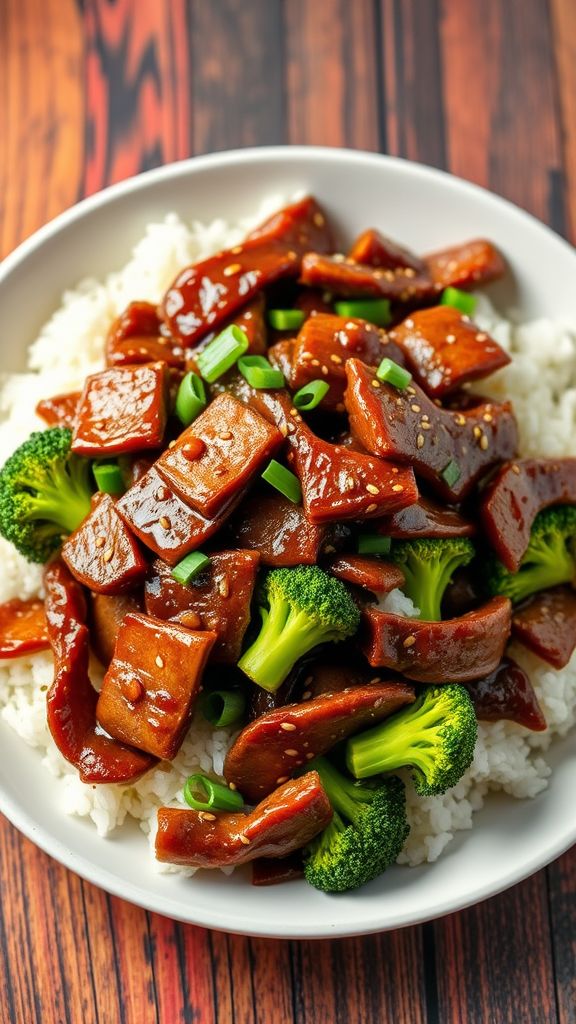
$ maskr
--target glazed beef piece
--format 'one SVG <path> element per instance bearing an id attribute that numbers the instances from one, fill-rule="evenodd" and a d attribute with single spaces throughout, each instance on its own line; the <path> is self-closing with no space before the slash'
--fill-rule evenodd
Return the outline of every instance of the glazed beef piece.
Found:
<path id="1" fill-rule="evenodd" d="M 378 517 L 414 502 L 419 497 L 411 468 L 401 468 L 391 463 L 355 450 L 325 442 L 312 432 L 292 404 L 289 394 L 284 391 L 267 392 L 250 389 L 243 398 L 277 425 L 286 439 L 288 465 L 299 478 L 302 488 L 305 515 L 314 523 L 320 523 Z"/>
<path id="2" fill-rule="evenodd" d="M 283 442 L 282 434 L 264 418 L 226 393 L 217 396 L 189 428 L 182 433 L 173 447 L 167 449 L 157 461 L 155 468 L 165 482 L 185 502 L 203 517 L 212 518 L 220 514 L 233 498 L 243 491 L 253 476 L 264 467 Z"/>
<path id="3" fill-rule="evenodd" d="M 506 266 L 502 256 L 496 247 L 489 241 L 482 239 L 477 239 L 429 254 L 424 257 L 425 266 L 432 280 L 437 293 L 450 286 L 462 289 L 473 289 L 482 284 L 489 283 L 502 277 L 506 271 Z"/>
<path id="4" fill-rule="evenodd" d="M 35 409 L 37 415 L 42 418 L 49 427 L 56 426 L 74 429 L 77 419 L 79 405 L 82 392 L 71 392 L 39 401 Z"/>
<path id="5" fill-rule="evenodd" d="M 275 860 L 261 858 L 252 861 L 252 886 L 264 886 L 280 884 L 297 879 L 302 878 L 304 874 L 301 856 L 296 853 L 287 857 L 283 857 Z"/>
<path id="6" fill-rule="evenodd" d="M 97 720 L 110 735 L 158 757 L 170 760 L 176 755 L 186 734 L 200 687 L 204 667 L 218 635 L 212 632 L 194 632 L 174 623 L 170 623 L 139 614 L 129 613 L 124 619 L 119 630 L 114 656 L 106 674 L 98 700 Z"/>
<path id="7" fill-rule="evenodd" d="M 352 688 L 310 699 L 302 703 L 288 705 L 269 712 L 245 727 L 227 753 L 224 768 L 224 775 L 228 783 L 233 783 L 248 801 L 255 802 L 268 794 L 314 757 L 326 753 L 335 745 L 361 729 L 375 724 L 415 699 L 414 688 L 407 683 L 397 682 L 380 682 Z"/>
<path id="8" fill-rule="evenodd" d="M 302 259 L 301 282 L 311 287 L 325 290 L 342 297 L 382 297 L 398 303 L 422 304 L 431 301 L 436 293 L 431 277 L 426 270 L 418 272 L 409 267 L 397 267 L 393 269 L 376 268 L 341 256 L 329 256 L 316 252 L 309 252 Z"/>
<path id="9" fill-rule="evenodd" d="M 513 637 L 543 660 L 560 670 L 568 664 L 576 647 L 576 593 L 571 587 L 559 586 L 536 594 L 525 604 L 514 610 L 512 621 L 512 631 Z"/>
<path id="10" fill-rule="evenodd" d="M 308 667 L 303 680 L 300 699 L 304 701 L 323 695 L 337 693 L 350 688 L 363 687 L 375 683 L 382 684 L 382 679 L 378 672 L 365 661 L 360 652 L 354 647 L 350 647 L 347 652 L 335 652 L 327 650 L 316 657 Z M 387 673 L 387 679 L 392 674 Z"/>
<path id="11" fill-rule="evenodd" d="M 467 412 L 452 412 L 438 408 L 415 383 L 401 390 L 376 378 L 374 371 L 356 359 L 350 359 L 346 364 L 348 386 L 345 395 L 345 403 L 349 413 L 351 429 L 366 449 L 382 457 L 411 465 L 445 501 L 455 503 L 467 496 L 481 477 L 495 464 L 513 456 L 516 452 L 518 440 L 516 421 L 510 403 L 481 405 Z"/>
<path id="12" fill-rule="evenodd" d="M 86 603 L 81 589 L 62 562 L 58 560 L 47 565 L 44 576 L 46 595 L 45 604 L 49 636 L 54 655 L 55 665 L 54 680 L 47 694 L 47 723 L 55 743 L 63 757 L 77 769 L 82 782 L 93 784 L 102 783 L 127 783 L 135 780 L 157 763 L 155 758 L 107 736 L 97 723 L 96 710 L 98 695 L 88 676 L 89 652 L 89 632 L 86 623 Z"/>
<path id="13" fill-rule="evenodd" d="M 418 383 L 431 399 L 441 399 L 460 388 L 466 383 L 485 377 L 510 363 L 510 358 L 498 343 L 457 310 L 448 306 L 440 305 L 429 309 L 416 311 L 389 332 L 389 337 L 402 351 L 405 363 L 412 372 Z M 370 362 L 358 354 L 364 362 Z"/>
<path id="14" fill-rule="evenodd" d="M 116 504 L 116 510 L 132 532 L 149 548 L 170 565 L 174 565 L 190 551 L 199 548 L 218 531 L 241 499 L 241 492 L 218 516 L 208 519 L 193 510 L 167 485 L 153 466 L 122 497 Z"/>
<path id="15" fill-rule="evenodd" d="M 407 249 L 385 236 L 375 229 L 368 229 L 359 235 L 354 242 L 348 254 L 349 258 L 356 262 L 378 268 L 393 270 L 400 268 L 410 268 L 420 275 L 426 273 L 426 267 L 423 260 Z"/>
<path id="16" fill-rule="evenodd" d="M 319 313 L 305 322 L 293 344 L 290 353 L 290 370 L 285 374 L 293 392 L 316 379 L 323 379 L 330 387 L 319 408 L 344 412 L 343 397 L 346 384 L 345 361 L 353 356 L 370 365 L 378 366 L 382 359 L 386 356 L 403 365 L 404 359 L 402 352 L 388 337 L 384 331 L 366 321 Z"/>
<path id="17" fill-rule="evenodd" d="M 229 528 L 234 541 L 239 547 L 256 550 L 260 553 L 262 565 L 272 567 L 289 567 L 302 564 L 311 565 L 316 564 L 323 549 L 329 542 L 332 532 L 327 524 L 315 524 L 308 519 L 303 508 L 277 492 L 273 493 L 257 492 L 248 496 L 241 504 L 231 520 Z"/>
<path id="18" fill-rule="evenodd" d="M 40 599 L 21 600 L 16 598 L 0 604 L 0 660 L 19 657 L 27 653 L 48 649 L 50 645 L 44 603 Z"/>
<path id="19" fill-rule="evenodd" d="M 121 624 L 128 613 L 140 612 L 144 611 L 144 605 L 142 591 L 140 590 L 120 595 L 109 595 L 94 593 L 90 593 L 90 639 L 92 648 L 103 665 L 107 667 L 113 658 L 115 646 Z"/>
<path id="20" fill-rule="evenodd" d="M 156 307 L 149 302 L 131 302 L 112 324 L 107 335 L 105 352 L 107 367 L 135 365 L 152 362 L 164 362 L 173 369 L 182 369 L 184 365 L 184 351 L 180 343 L 171 338 L 159 316 Z"/>
<path id="21" fill-rule="evenodd" d="M 345 582 L 365 589 L 378 596 L 382 596 L 397 588 L 401 588 L 405 579 L 404 574 L 398 566 L 384 561 L 376 557 L 357 555 L 344 554 L 335 556 L 328 561 L 326 566 L 332 574 Z"/>
<path id="22" fill-rule="evenodd" d="M 76 454 L 91 457 L 126 454 L 157 448 L 162 444 L 167 416 L 167 387 L 166 364 L 157 362 L 141 366 L 116 367 L 88 377 L 80 400 L 77 423 L 73 434 L 72 449 Z"/>
<path id="23" fill-rule="evenodd" d="M 147 570 L 147 562 L 137 541 L 118 513 L 113 499 L 109 494 L 99 493 L 92 497 L 92 511 L 79 527 L 67 538 L 62 547 L 62 558 L 75 578 L 91 590 L 103 594 L 119 594 L 131 589 L 143 580 Z"/>
<path id="24" fill-rule="evenodd" d="M 305 846 L 331 822 L 333 811 L 317 773 L 312 771 L 299 778 L 285 783 L 249 812 L 211 814 L 207 812 L 163 807 L 158 811 L 158 830 L 156 840 L 156 856 L 158 860 L 192 867 L 213 868 L 239 865 L 257 858 L 282 858 Z"/>
<path id="25" fill-rule="evenodd" d="M 324 215 L 314 199 L 307 197 L 275 215 L 253 232 L 244 243 L 182 270 L 164 296 L 162 313 L 173 335 L 181 339 L 186 346 L 192 347 L 209 331 L 214 330 L 228 320 L 258 292 L 282 278 L 296 277 L 299 273 L 303 254 L 312 248 L 324 253 L 332 249 L 331 234 Z"/>
<path id="26" fill-rule="evenodd" d="M 244 550 L 212 552 L 208 568 L 186 585 L 178 583 L 165 563 L 156 560 L 151 567 L 145 586 L 146 613 L 159 619 L 177 621 L 189 628 L 213 631 L 217 637 L 211 656 L 211 661 L 218 664 L 236 664 L 241 654 L 242 642 L 250 620 L 250 608 L 259 562 L 258 552 Z"/>
<path id="27" fill-rule="evenodd" d="M 528 459 L 518 460 L 501 467 L 483 493 L 480 505 L 480 517 L 489 541 L 498 557 L 511 572 L 516 572 L 529 544 L 531 528 L 537 513 L 550 506 L 561 504 L 576 504 L 576 458 L 557 459 Z"/>
<path id="28" fill-rule="evenodd" d="M 263 294 L 258 294 L 226 323 L 222 323 L 216 332 L 210 332 L 192 349 L 186 349 L 186 369 L 199 373 L 198 357 L 219 333 L 231 325 L 239 327 L 244 333 L 248 341 L 248 348 L 246 354 L 267 354 L 267 330 L 265 316 L 265 300 Z"/>
<path id="29" fill-rule="evenodd" d="M 377 525 L 378 532 L 394 539 L 414 539 L 420 537 L 436 538 L 465 537 L 474 536 L 477 532 L 475 522 L 465 518 L 458 512 L 421 495 L 416 503 L 380 520 Z"/>
<path id="30" fill-rule="evenodd" d="M 544 731 L 547 727 L 547 723 L 527 674 L 511 658 L 505 657 L 492 673 L 481 679 L 466 684 L 475 707 L 477 718 L 484 721 L 510 720 L 533 731 Z"/>
<path id="31" fill-rule="evenodd" d="M 465 682 L 486 676 L 495 669 L 502 659 L 511 628 L 511 604 L 508 599 L 497 597 L 475 610 L 455 619 L 433 622 L 405 617 L 382 611 L 372 605 L 366 605 L 362 612 L 361 647 L 371 665 L 397 671 L 418 682 L 435 683 Z"/>

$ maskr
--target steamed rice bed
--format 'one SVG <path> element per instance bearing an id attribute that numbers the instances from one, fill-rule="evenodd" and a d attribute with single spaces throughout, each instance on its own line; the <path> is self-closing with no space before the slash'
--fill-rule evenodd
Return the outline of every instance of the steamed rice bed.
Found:
<path id="1" fill-rule="evenodd" d="M 102 369 L 104 341 L 110 322 L 134 299 L 157 302 L 182 266 L 239 243 L 250 228 L 282 205 L 282 197 L 272 197 L 250 218 L 232 226 L 222 220 L 188 225 L 172 213 L 161 223 L 151 223 L 124 270 L 111 274 L 104 283 L 88 279 L 64 295 L 60 307 L 29 350 L 29 373 L 4 377 L 0 394 L 0 465 L 32 430 L 45 427 L 32 411 L 38 399 L 81 388 L 86 376 Z M 551 771 L 543 755 L 555 736 L 565 736 L 576 719 L 576 653 L 566 668 L 557 672 L 518 645 L 510 651 L 531 679 L 549 726 L 545 733 L 533 733 L 510 722 L 480 723 L 473 764 L 457 786 L 441 797 L 418 798 L 406 778 L 410 835 L 398 862 L 413 865 L 437 859 L 456 831 L 472 827 L 472 814 L 481 808 L 489 790 L 502 790 L 517 798 L 534 797 L 545 788 Z M 54 675 L 51 654 L 43 653 L 0 663 L 0 699 L 2 717 L 39 755 L 60 789 L 62 812 L 90 818 L 101 837 L 120 827 L 128 815 L 138 819 L 153 848 L 157 808 L 170 802 L 184 804 L 181 787 L 192 772 L 220 772 L 231 736 L 230 730 L 215 730 L 200 716 L 195 717 L 187 738 L 169 771 L 164 764 L 130 786 L 107 785 L 91 786 L 80 783 L 76 770 L 61 757 L 52 740 L 46 724 L 45 695 Z M 481 393 L 495 399 L 512 398 L 520 430 L 521 456 L 576 456 L 576 323 L 542 320 L 516 326 L 498 316 L 486 298 L 480 295 L 474 320 L 514 356 L 511 365 L 480 385 Z M 0 537 L 1 568 L 0 601 L 41 595 L 42 568 L 27 562 Z M 410 604 L 398 591 L 387 600 L 396 611 L 410 614 Z M 98 685 L 99 665 L 93 665 L 92 680 Z M 158 864 L 158 870 L 183 870 Z"/>

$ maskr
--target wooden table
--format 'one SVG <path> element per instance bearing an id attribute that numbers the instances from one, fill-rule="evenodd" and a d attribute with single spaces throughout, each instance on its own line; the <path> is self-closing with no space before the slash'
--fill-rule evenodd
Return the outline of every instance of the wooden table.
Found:
<path id="1" fill-rule="evenodd" d="M 570 0 L 171 0 L 0 0 L 0 256 L 7 253 L 44 222 L 88 193 L 155 165 L 211 150 L 284 142 L 348 146 L 396 154 L 448 169 L 505 195 L 574 241 L 576 230 L 576 4 Z M 284 942 L 233 937 L 175 923 L 112 898 L 59 866 L 3 821 L 0 828 L 2 895 L 0 910 L 0 1019 L 3 1023 L 198 1024 L 354 1024 L 362 1022 L 490 1024 L 568 1024 L 576 1021 L 576 858 L 574 851 L 508 892 L 477 907 L 421 927 L 356 940 Z"/>

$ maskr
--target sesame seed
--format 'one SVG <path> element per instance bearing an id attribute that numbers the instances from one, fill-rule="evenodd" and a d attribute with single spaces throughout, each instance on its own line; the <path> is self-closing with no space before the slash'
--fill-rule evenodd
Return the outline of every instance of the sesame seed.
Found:
<path id="1" fill-rule="evenodd" d="M 159 523 L 162 528 L 166 530 L 170 529 L 170 521 L 166 516 L 162 516 L 159 520 Z"/>
<path id="2" fill-rule="evenodd" d="M 103 559 L 105 562 L 109 562 L 112 558 L 113 557 L 114 549 L 110 546 L 103 554 Z"/>
<path id="3" fill-rule="evenodd" d="M 314 758 L 315 756 L 316 755 L 312 752 L 307 752 L 305 756 L 306 758 L 306 760 L 310 760 Z"/>
<path id="4" fill-rule="evenodd" d="M 475 438 L 478 439 L 482 436 L 482 431 L 480 427 L 476 425 L 473 429 L 473 433 Z"/>
<path id="5" fill-rule="evenodd" d="M 240 272 L 242 268 L 241 264 L 237 263 L 233 263 L 224 268 L 223 273 L 224 276 L 229 277 L 235 275 Z"/>
<path id="6" fill-rule="evenodd" d="M 446 336 L 446 341 L 448 344 L 452 344 L 456 341 L 456 337 L 454 334 L 450 334 Z"/>
<path id="7" fill-rule="evenodd" d="M 379 677 L 375 677 L 370 680 L 369 681 L 369 685 L 375 685 L 381 683 L 381 678 Z"/>
<path id="8" fill-rule="evenodd" d="M 216 820 L 216 815 L 215 815 L 210 812 L 202 812 L 203 819 L 207 821 L 212 821 Z"/>
<path id="9" fill-rule="evenodd" d="M 311 365 L 316 367 L 320 366 L 320 361 L 317 359 L 315 358 L 311 360 Z"/>
<path id="10" fill-rule="evenodd" d="M 462 426 L 466 425 L 466 420 L 464 416 L 461 414 L 456 414 L 454 418 L 456 424 Z"/>
<path id="11" fill-rule="evenodd" d="M 417 448 L 422 448 L 425 442 L 425 439 L 423 434 L 418 434 L 416 440 Z"/>
<path id="12" fill-rule="evenodd" d="M 366 507 L 366 512 L 369 513 L 377 510 L 377 504 L 373 503 L 372 503 Z M 397 488 L 392 488 L 395 489 Z"/>
<path id="13" fill-rule="evenodd" d="M 429 416 L 429 415 L 425 413 L 422 415 L 422 419 L 425 421 L 428 421 L 430 417 Z"/>
<path id="14" fill-rule="evenodd" d="M 343 360 L 342 359 L 339 355 L 333 353 L 333 354 L 330 355 L 330 360 L 337 365 L 342 364 Z"/>
<path id="15" fill-rule="evenodd" d="M 403 485 L 399 484 L 396 484 L 392 486 L 392 491 L 397 492 L 402 492 L 404 489 Z"/>
<path id="16" fill-rule="evenodd" d="M 299 752 L 295 749 L 293 748 L 289 748 L 284 750 L 284 754 L 287 756 L 293 757 L 297 757 Z"/>
<path id="17" fill-rule="evenodd" d="M 288 781 L 289 777 L 289 776 L 285 775 L 281 776 L 276 779 L 276 785 L 280 785 Z"/>
<path id="18" fill-rule="evenodd" d="M 284 438 L 285 436 L 286 438 L 288 431 L 287 425 L 284 421 L 279 427 L 280 432 Z"/>
<path id="19" fill-rule="evenodd" d="M 296 726 L 295 724 L 288 722 L 283 722 L 280 726 L 282 730 L 287 731 L 295 731 L 297 727 Z"/>
<path id="20" fill-rule="evenodd" d="M 164 666 L 164 661 L 162 657 L 158 654 L 155 659 L 155 663 L 159 668 L 163 668 Z"/>
<path id="21" fill-rule="evenodd" d="M 219 593 L 222 598 L 228 598 L 230 591 L 230 586 L 228 578 L 224 577 L 219 583 L 218 588 Z"/>
<path id="22" fill-rule="evenodd" d="M 405 320 L 405 327 L 409 329 L 411 329 L 414 327 L 414 323 L 413 319 L 409 318 Z"/>
<path id="23" fill-rule="evenodd" d="M 482 342 L 486 340 L 487 336 L 487 334 L 483 332 L 480 332 L 476 334 L 476 339 L 478 342 Z"/>
<path id="24" fill-rule="evenodd" d="M 366 487 L 366 491 L 371 494 L 374 495 L 378 495 L 380 492 L 378 487 L 372 484 L 367 484 Z"/>
<path id="25" fill-rule="evenodd" d="M 518 465 L 514 464 L 513 466 L 512 464 L 512 470 L 516 475 L 520 475 L 520 469 Z"/>
<path id="26" fill-rule="evenodd" d="M 325 223 L 325 219 L 323 215 L 319 210 L 313 215 L 313 220 L 314 224 L 318 227 L 322 227 Z"/>
<path id="27" fill-rule="evenodd" d="M 491 414 L 487 412 L 483 414 L 483 420 L 488 423 L 492 422 L 493 418 L 492 414 Z"/>
<path id="28" fill-rule="evenodd" d="M 416 637 L 413 635 L 408 635 L 403 642 L 403 647 L 408 648 L 412 646 L 416 643 Z"/>
<path id="29" fill-rule="evenodd" d="M 169 450 L 174 448 L 176 444 L 176 440 L 171 440 L 168 445 Z"/>
<path id="30" fill-rule="evenodd" d="M 405 268 L 404 269 L 404 276 L 410 278 L 416 277 L 415 276 L 415 271 L 413 268 L 407 267 Z"/>
<path id="31" fill-rule="evenodd" d="M 421 407 L 417 404 L 413 403 L 410 407 L 413 412 L 417 413 L 421 411 Z"/>
<path id="32" fill-rule="evenodd" d="M 489 445 L 489 441 L 486 435 L 483 435 L 480 440 L 480 448 L 484 451 L 488 449 Z"/>
<path id="33" fill-rule="evenodd" d="M 431 425 L 429 422 L 422 420 L 420 424 L 421 429 L 426 431 L 431 429 Z"/>
<path id="34" fill-rule="evenodd" d="M 322 365 L 321 370 L 322 374 L 326 376 L 327 374 L 328 376 L 329 371 L 328 367 L 326 365 Z"/>
<path id="35" fill-rule="evenodd" d="M 372 388 L 373 387 L 377 389 L 381 387 L 380 381 L 375 378 L 371 381 Z"/>
<path id="36" fill-rule="evenodd" d="M 227 440 L 231 440 L 233 436 L 231 432 L 226 430 L 227 431 L 222 431 L 219 435 L 220 439 L 225 441 Z"/>
<path id="37" fill-rule="evenodd" d="M 105 544 L 105 538 L 101 536 L 96 539 L 96 547 L 99 548 L 103 547 Z"/>
<path id="38" fill-rule="evenodd" d="M 237 786 L 234 782 L 230 782 L 228 785 L 228 788 L 233 791 L 235 791 L 237 790 Z"/>
<path id="39" fill-rule="evenodd" d="M 241 245 L 237 245 L 230 250 L 232 254 L 236 255 L 241 253 L 243 250 L 243 246 Z"/>
<path id="40" fill-rule="evenodd" d="M 239 834 L 239 836 L 240 842 L 244 845 L 248 845 L 250 844 L 250 840 L 247 836 L 243 834 Z"/>
<path id="41" fill-rule="evenodd" d="M 407 392 L 412 395 L 416 395 L 416 391 L 413 387 L 409 385 L 406 389 Z"/>

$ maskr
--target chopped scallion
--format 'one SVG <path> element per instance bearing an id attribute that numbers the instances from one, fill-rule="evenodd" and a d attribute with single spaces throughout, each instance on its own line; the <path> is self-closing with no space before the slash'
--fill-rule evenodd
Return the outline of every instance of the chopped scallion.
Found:
<path id="1" fill-rule="evenodd" d="M 285 384 L 284 376 L 280 370 L 272 366 L 270 362 L 263 356 L 259 355 L 246 355 L 238 358 L 238 369 L 250 386 L 256 389 L 274 389 L 283 388 Z"/>
<path id="2" fill-rule="evenodd" d="M 217 336 L 198 356 L 196 361 L 202 377 L 209 383 L 213 383 L 229 370 L 248 349 L 249 343 L 246 333 L 233 323 Z"/>
<path id="3" fill-rule="evenodd" d="M 124 493 L 125 487 L 121 471 L 117 463 L 113 462 L 107 463 L 93 463 L 92 470 L 99 491 L 105 493 L 112 495 L 119 495 Z"/>
<path id="4" fill-rule="evenodd" d="M 262 474 L 263 479 L 291 501 L 296 504 L 300 504 L 302 497 L 301 485 L 297 477 L 285 467 L 273 459 L 270 462 Z"/>
<path id="5" fill-rule="evenodd" d="M 238 690 L 203 691 L 199 703 L 200 709 L 204 717 L 216 728 L 225 727 L 233 724 L 242 719 L 246 705 L 245 696 Z"/>
<path id="6" fill-rule="evenodd" d="M 195 372 L 190 372 L 185 375 L 180 384 L 177 395 L 175 410 L 178 417 L 185 427 L 190 425 L 204 409 L 207 404 L 206 392 L 203 380 Z"/>
<path id="7" fill-rule="evenodd" d="M 362 533 L 358 536 L 357 547 L 359 554 L 389 554 L 391 546 L 391 538 L 377 534 L 366 533 Z"/>
<path id="8" fill-rule="evenodd" d="M 386 382 L 403 391 L 410 383 L 412 376 L 409 372 L 389 358 L 384 358 L 381 362 L 376 371 L 376 375 L 379 380 Z"/>
<path id="9" fill-rule="evenodd" d="M 338 316 L 349 318 L 358 318 L 366 320 L 378 326 L 386 326 L 391 322 L 390 301 L 387 299 L 360 299 L 358 300 L 342 300 L 335 303 L 335 310 Z"/>
<path id="10" fill-rule="evenodd" d="M 268 311 L 268 322 L 274 329 L 283 331 L 290 330 L 299 330 L 305 319 L 305 315 L 303 311 L 296 309 L 272 309 Z"/>
<path id="11" fill-rule="evenodd" d="M 195 551 L 190 553 L 172 568 L 171 574 L 176 581 L 184 585 L 188 584 L 190 581 L 205 570 L 211 562 L 210 558 L 199 551 Z"/>
<path id="12" fill-rule="evenodd" d="M 237 791 L 229 789 L 226 785 L 212 780 L 202 774 L 195 774 L 188 778 L 183 789 L 183 795 L 188 805 L 195 810 L 204 811 L 218 810 L 231 811 L 240 810 L 245 805 L 242 797 Z"/>
<path id="13" fill-rule="evenodd" d="M 477 300 L 473 295 L 456 288 L 449 286 L 443 292 L 440 301 L 441 305 L 449 306 L 458 310 L 462 313 L 468 316 L 472 316 L 476 308 Z"/>
<path id="14" fill-rule="evenodd" d="M 458 463 L 454 460 L 450 460 L 450 461 L 441 473 L 442 478 L 449 487 L 452 487 L 459 479 L 461 475 L 461 471 Z"/>
<path id="15" fill-rule="evenodd" d="M 329 391 L 329 384 L 323 380 L 317 379 L 311 381 L 298 390 L 293 397 L 293 404 L 299 410 L 311 410 L 317 407 Z"/>

